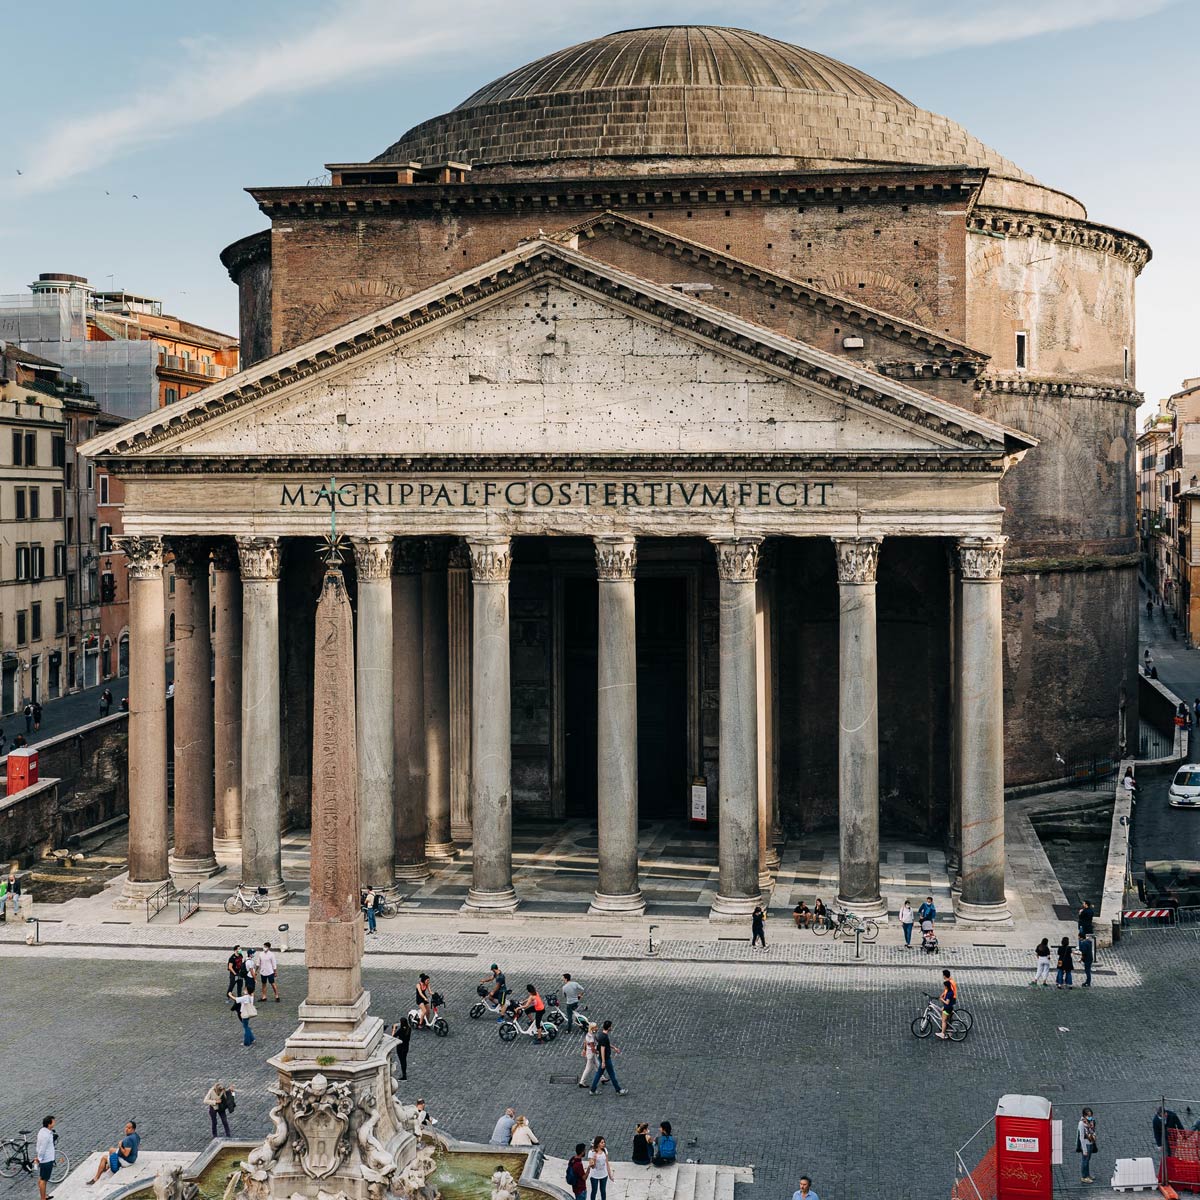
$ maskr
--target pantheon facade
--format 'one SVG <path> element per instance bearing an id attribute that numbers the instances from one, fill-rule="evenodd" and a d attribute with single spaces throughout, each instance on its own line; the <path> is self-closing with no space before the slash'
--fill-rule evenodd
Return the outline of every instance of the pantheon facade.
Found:
<path id="1" fill-rule="evenodd" d="M 1054 776 L 1057 761 L 1115 753 L 1136 723 L 1133 291 L 1150 250 L 1139 238 L 1092 222 L 1080 202 L 1041 183 L 964 131 L 846 64 L 742 30 L 669 26 L 611 34 L 519 68 L 414 129 L 369 163 L 333 163 L 322 183 L 250 190 L 271 226 L 228 247 L 222 258 L 239 288 L 244 371 L 85 447 L 125 483 L 124 546 L 131 572 L 130 897 L 239 857 L 243 881 L 282 895 L 281 831 L 308 823 L 312 755 L 313 623 L 322 539 L 336 520 L 356 609 L 357 745 L 338 748 L 358 761 L 364 883 L 406 887 L 470 843 L 474 909 L 512 909 L 512 818 L 597 822 L 596 912 L 640 912 L 638 819 L 685 823 L 700 811 L 717 829 L 718 917 L 746 913 L 769 885 L 783 838 L 839 829 L 841 901 L 880 912 L 879 833 L 893 830 L 949 849 L 964 918 L 1004 920 L 1004 785 Z M 173 559 L 176 584 L 174 747 L 166 743 L 162 571 Z M 167 754 L 174 753 L 173 850 L 166 784 Z"/>

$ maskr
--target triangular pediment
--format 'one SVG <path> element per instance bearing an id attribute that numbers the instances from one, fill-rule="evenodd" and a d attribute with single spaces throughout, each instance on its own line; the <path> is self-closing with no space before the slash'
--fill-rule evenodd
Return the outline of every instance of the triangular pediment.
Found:
<path id="1" fill-rule="evenodd" d="M 557 458 L 634 455 L 804 457 L 914 456 L 1000 459 L 1033 443 L 967 411 L 580 254 L 568 246 L 537 240 L 456 278 L 261 363 L 169 409 L 160 410 L 90 443 L 85 452 L 112 460 L 167 459 Z"/>

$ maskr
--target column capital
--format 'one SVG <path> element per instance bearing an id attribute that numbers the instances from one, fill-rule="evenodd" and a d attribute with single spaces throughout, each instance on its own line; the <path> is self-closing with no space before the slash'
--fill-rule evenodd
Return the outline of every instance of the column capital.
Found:
<path id="1" fill-rule="evenodd" d="M 417 538 L 401 538 L 394 541 L 392 560 L 392 575 L 408 575 L 419 574 L 423 571 L 424 557 L 424 544 L 422 540 Z"/>
<path id="2" fill-rule="evenodd" d="M 470 552 L 472 581 L 478 583 L 508 582 L 510 576 L 511 562 L 511 543 L 508 537 L 501 538 L 467 539 L 467 547 Z"/>
<path id="3" fill-rule="evenodd" d="M 594 540 L 598 577 L 600 581 L 632 581 L 635 575 L 637 559 L 637 548 L 636 537 L 615 535 L 613 536 L 597 536 Z"/>
<path id="4" fill-rule="evenodd" d="M 236 540 L 242 578 L 248 581 L 275 581 L 279 579 L 281 566 L 280 541 L 278 537 L 243 537 L 239 536 Z"/>
<path id="5" fill-rule="evenodd" d="M 709 541 L 715 546 L 719 578 L 725 582 L 754 583 L 757 578 L 759 555 L 762 539 L 757 537 L 710 537 Z"/>
<path id="6" fill-rule="evenodd" d="M 165 540 L 165 548 L 173 554 L 175 572 L 177 576 L 185 579 L 194 580 L 207 576 L 210 557 L 210 546 L 205 540 L 194 538 L 170 538 Z"/>
<path id="7" fill-rule="evenodd" d="M 964 581 L 982 581 L 993 582 L 1001 580 L 1004 548 L 1008 540 L 1006 536 L 990 535 L 968 537 L 957 540 L 957 548 L 960 570 Z"/>
<path id="8" fill-rule="evenodd" d="M 212 547 L 212 557 L 216 571 L 239 571 L 239 561 L 237 547 L 232 541 L 221 540 L 214 543 Z"/>
<path id="9" fill-rule="evenodd" d="M 130 575 L 136 579 L 151 579 L 161 577 L 163 565 L 163 555 L 164 549 L 162 539 L 157 536 L 119 535 L 112 538 L 114 546 L 125 555 Z"/>
<path id="10" fill-rule="evenodd" d="M 833 538 L 836 553 L 838 584 L 874 584 L 876 580 L 881 537 L 869 537 Z"/>
<path id="11" fill-rule="evenodd" d="M 390 579 L 393 565 L 393 539 L 391 535 L 367 535 L 351 538 L 354 553 L 357 575 L 360 580 L 385 581 Z"/>

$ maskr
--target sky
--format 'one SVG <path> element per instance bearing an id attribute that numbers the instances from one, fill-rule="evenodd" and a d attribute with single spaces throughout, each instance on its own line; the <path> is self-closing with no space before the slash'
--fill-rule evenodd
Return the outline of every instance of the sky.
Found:
<path id="1" fill-rule="evenodd" d="M 5 120 L 0 123 L 0 293 L 22 292 L 42 270 L 83 274 L 100 288 L 118 287 L 163 298 L 167 310 L 212 327 L 236 333 L 236 293 L 217 257 L 225 245 L 267 224 L 244 187 L 303 183 L 322 174 L 325 162 L 369 160 L 419 121 L 450 109 L 484 83 L 547 52 L 618 29 L 657 24 L 734 24 L 832 55 L 866 70 L 922 107 L 950 117 L 1038 178 L 1083 200 L 1092 219 L 1140 234 L 1155 251 L 1137 286 L 1137 382 L 1150 403 L 1177 390 L 1184 377 L 1199 375 L 1200 253 L 1193 218 L 1199 194 L 1200 0 L 745 0 L 735 7 L 706 0 L 561 0 L 556 6 L 528 0 L 446 0 L 441 4 L 384 0 L 210 0 L 204 5 L 123 0 L 116 6 L 61 0 L 52 5 L 14 5 L 5 13 Z"/>

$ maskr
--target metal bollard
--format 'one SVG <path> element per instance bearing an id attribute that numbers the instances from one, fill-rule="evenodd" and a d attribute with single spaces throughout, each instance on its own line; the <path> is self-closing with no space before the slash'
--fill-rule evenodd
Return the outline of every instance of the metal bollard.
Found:
<path id="1" fill-rule="evenodd" d="M 856 958 L 861 957 L 861 942 L 862 930 L 861 925 L 855 928 L 856 948 Z"/>
<path id="2" fill-rule="evenodd" d="M 654 939 L 653 935 L 658 926 L 652 923 L 649 927 L 649 938 L 648 955 L 654 956 L 657 952 L 654 945 Z"/>
<path id="3" fill-rule="evenodd" d="M 278 926 L 278 930 L 281 935 L 281 943 L 279 947 L 281 953 L 285 953 L 289 951 L 288 936 L 289 926 L 286 922 Z"/>

